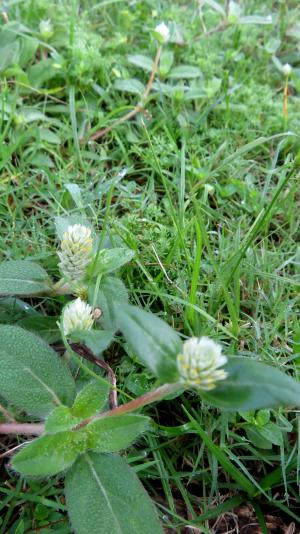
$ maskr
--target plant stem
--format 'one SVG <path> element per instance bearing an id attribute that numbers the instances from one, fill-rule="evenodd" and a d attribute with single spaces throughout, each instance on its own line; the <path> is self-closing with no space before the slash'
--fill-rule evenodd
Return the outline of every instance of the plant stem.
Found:
<path id="1" fill-rule="evenodd" d="M 2 423 L 4 424 L 0 424 L 0 434 L 11 434 L 18 435 L 16 434 L 31 435 L 40 435 L 43 433 L 44 429 L 44 425 L 40 423 L 31 424 L 29 423 Z"/>
<path id="2" fill-rule="evenodd" d="M 160 400 L 182 388 L 181 383 L 174 383 L 172 384 L 166 384 L 127 403 L 106 412 L 101 413 L 93 417 L 83 420 L 80 424 L 72 429 L 76 431 L 84 427 L 93 421 L 106 417 L 121 415 L 135 411 L 147 405 Z M 39 435 L 43 434 L 44 430 L 44 424 L 14 423 L 6 423 L 4 424 L 0 424 L 0 434 L 8 434 Z"/>
<path id="3" fill-rule="evenodd" d="M 111 131 L 117 126 L 125 122 L 133 117 L 138 113 L 144 110 L 144 104 L 148 97 L 154 81 L 155 76 L 157 72 L 162 50 L 162 46 L 159 46 L 157 50 L 155 58 L 153 64 L 153 68 L 146 86 L 140 102 L 129 112 L 123 116 L 118 119 L 109 126 L 105 128 L 100 130 L 91 136 L 91 139 L 94 141 L 102 137 Z"/>
<path id="4" fill-rule="evenodd" d="M 84 420 L 76 428 L 81 428 L 85 426 L 91 422 L 105 417 L 120 415 L 132 412 L 137 410 L 147 405 L 160 400 L 169 395 L 180 389 L 182 385 L 178 383 L 174 383 L 170 384 L 166 384 L 127 403 L 119 406 L 113 409 L 106 412 L 103 412 L 97 415 Z"/>

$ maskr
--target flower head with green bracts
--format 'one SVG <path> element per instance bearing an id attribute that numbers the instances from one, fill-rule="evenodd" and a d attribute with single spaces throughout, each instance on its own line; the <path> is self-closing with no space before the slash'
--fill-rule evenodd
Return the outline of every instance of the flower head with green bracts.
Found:
<path id="1" fill-rule="evenodd" d="M 78 298 L 74 301 L 73 301 L 66 306 L 63 313 L 62 324 L 63 331 L 66 336 L 70 334 L 75 331 L 82 330 L 89 330 L 92 328 L 94 321 L 94 316 L 92 308 L 90 305 L 79 298 Z"/>
<path id="2" fill-rule="evenodd" d="M 155 28 L 154 32 L 153 32 L 155 37 L 161 45 L 167 43 L 170 38 L 170 31 L 167 25 L 163 22 L 158 25 Z"/>
<path id="3" fill-rule="evenodd" d="M 181 381 L 190 386 L 205 390 L 211 390 L 216 386 L 216 382 L 223 380 L 227 377 L 227 373 L 223 369 L 219 369 L 227 362 L 226 356 L 222 355 L 222 347 L 206 336 L 199 338 L 193 337 L 184 342 L 182 352 L 177 357 L 177 365 Z"/>
<path id="4" fill-rule="evenodd" d="M 90 228 L 80 224 L 76 224 L 68 227 L 61 242 L 61 250 L 58 254 L 60 259 L 59 267 L 63 276 L 72 281 L 77 281 L 82 279 L 85 275 L 92 258 L 93 246 L 93 241 Z"/>

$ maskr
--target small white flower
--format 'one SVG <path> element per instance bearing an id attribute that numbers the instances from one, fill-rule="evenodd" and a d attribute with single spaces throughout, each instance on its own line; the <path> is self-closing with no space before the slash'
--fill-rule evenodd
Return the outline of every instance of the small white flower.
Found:
<path id="1" fill-rule="evenodd" d="M 170 36 L 170 31 L 167 25 L 163 22 L 156 26 L 156 27 L 154 31 L 154 34 L 158 41 L 162 44 L 166 43 L 169 40 Z"/>
<path id="2" fill-rule="evenodd" d="M 222 347 L 207 337 L 197 338 L 193 337 L 183 343 L 183 352 L 177 356 L 177 365 L 179 372 L 181 381 L 192 386 L 205 390 L 211 390 L 216 386 L 216 382 L 220 380 L 224 380 L 228 375 L 223 369 L 219 369 L 227 362 L 226 356 L 222 355 Z"/>
<path id="3" fill-rule="evenodd" d="M 285 63 L 287 64 L 283 65 L 282 70 L 283 73 L 286 77 L 290 75 L 292 71 L 292 67 L 289 63 Z"/>
<path id="4" fill-rule="evenodd" d="M 94 322 L 93 311 L 91 306 L 79 298 L 75 300 L 68 304 L 65 308 L 63 314 L 62 324 L 63 330 L 66 336 L 73 332 L 77 330 L 90 330 L 92 327 Z"/>
<path id="5" fill-rule="evenodd" d="M 61 243 L 61 252 L 58 252 L 60 260 L 59 266 L 63 276 L 72 280 L 80 280 L 85 276 L 87 268 L 91 260 L 93 248 L 93 241 L 91 235 L 91 229 L 80 224 L 76 224 L 68 227 L 66 232 L 64 234 Z"/>

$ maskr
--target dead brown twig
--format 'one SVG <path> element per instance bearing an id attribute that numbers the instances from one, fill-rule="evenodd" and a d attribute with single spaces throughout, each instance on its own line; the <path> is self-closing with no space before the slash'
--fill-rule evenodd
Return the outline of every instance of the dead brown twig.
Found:
<path id="1" fill-rule="evenodd" d="M 104 369 L 107 373 L 110 383 L 111 381 L 112 386 L 109 397 L 110 405 L 111 409 L 116 408 L 118 404 L 117 400 L 116 381 L 116 377 L 113 371 L 107 362 L 97 356 L 87 347 L 83 345 L 76 343 L 71 343 L 70 346 L 75 353 L 84 358 L 98 366 Z M 62 353 L 66 351 L 64 345 L 54 345 L 53 347 L 57 352 Z"/>

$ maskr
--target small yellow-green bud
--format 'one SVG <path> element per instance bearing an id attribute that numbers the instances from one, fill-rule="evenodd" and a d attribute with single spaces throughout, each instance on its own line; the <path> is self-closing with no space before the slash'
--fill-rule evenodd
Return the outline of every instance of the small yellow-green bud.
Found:
<path id="1" fill-rule="evenodd" d="M 227 362 L 226 356 L 222 355 L 222 347 L 207 337 L 197 338 L 193 337 L 184 342 L 182 353 L 177 356 L 177 365 L 180 376 L 180 380 L 187 385 L 205 390 L 210 390 L 214 388 L 219 380 L 223 380 L 227 377 L 227 373 L 223 369 L 219 369 Z"/>
<path id="2" fill-rule="evenodd" d="M 42 38 L 46 40 L 47 40 L 53 36 L 53 27 L 50 21 L 51 20 L 41 20 L 41 21 L 39 25 L 39 30 Z"/>
<path id="3" fill-rule="evenodd" d="M 91 229 L 80 224 L 76 224 L 68 227 L 61 242 L 61 250 L 58 254 L 60 259 L 59 267 L 63 276 L 72 281 L 76 281 L 81 280 L 85 276 L 89 263 L 91 262 L 93 249 L 93 241 L 91 235 Z"/>
<path id="4" fill-rule="evenodd" d="M 66 336 L 77 330 L 89 330 L 92 328 L 94 321 L 93 311 L 91 306 L 79 298 L 73 301 L 66 306 L 63 313 L 62 325 L 64 333 Z"/>

